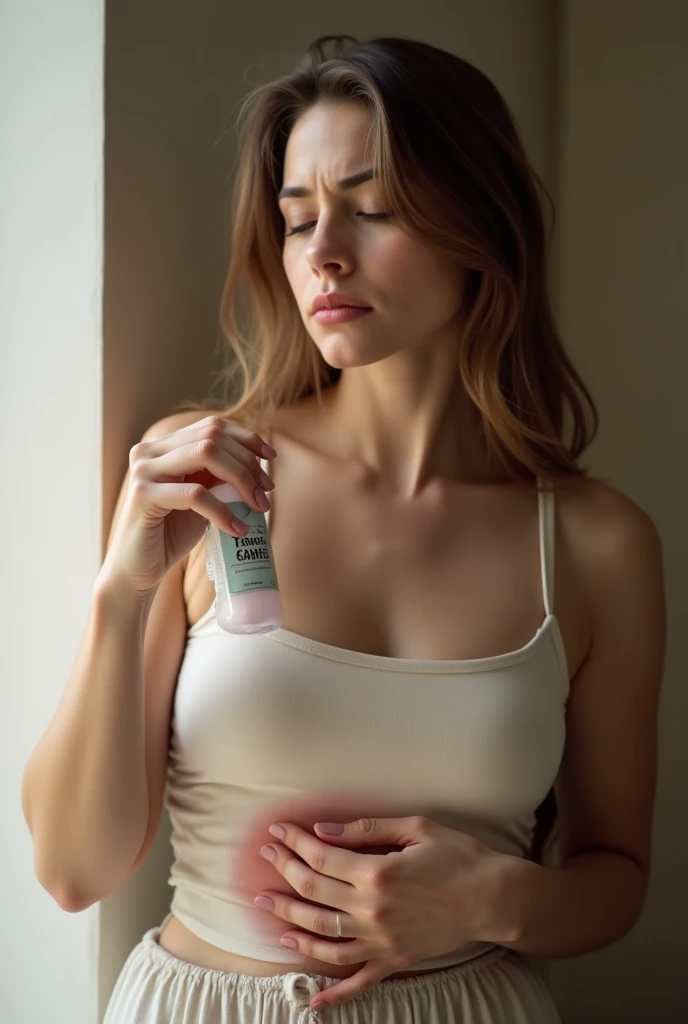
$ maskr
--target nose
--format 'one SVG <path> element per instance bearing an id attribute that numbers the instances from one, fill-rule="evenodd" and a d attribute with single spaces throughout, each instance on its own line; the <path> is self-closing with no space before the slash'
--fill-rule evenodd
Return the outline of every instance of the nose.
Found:
<path id="1" fill-rule="evenodd" d="M 333 224 L 321 218 L 312 235 L 306 250 L 307 258 L 313 270 L 317 272 L 334 268 L 341 273 L 348 273 L 352 269 L 353 257 L 350 249 L 346 244 L 340 231 L 338 232 Z"/>

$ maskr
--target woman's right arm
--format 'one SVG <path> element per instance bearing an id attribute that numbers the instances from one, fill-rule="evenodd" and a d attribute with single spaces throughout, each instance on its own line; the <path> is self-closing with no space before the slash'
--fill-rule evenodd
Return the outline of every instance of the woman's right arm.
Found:
<path id="1" fill-rule="evenodd" d="M 212 423 L 190 425 L 189 412 L 166 418 L 147 430 L 142 441 L 151 443 L 145 468 L 134 470 L 139 484 L 147 479 L 178 511 L 163 523 L 168 512 L 153 503 L 159 523 L 132 508 L 131 464 L 120 493 L 108 541 L 108 554 L 95 583 L 89 616 L 74 664 L 55 716 L 28 761 L 22 781 L 22 809 L 34 841 L 34 871 L 40 883 L 65 910 L 77 912 L 118 890 L 142 862 L 157 832 L 163 796 L 173 695 L 186 640 L 186 614 L 182 588 L 183 572 L 182 549 L 190 549 L 202 535 L 206 516 L 230 532 L 228 510 L 199 486 L 184 506 L 168 473 L 211 476 L 206 485 L 230 479 L 256 509 L 251 494 L 261 442 L 242 428 Z M 194 465 L 187 464 L 200 443 Z"/>

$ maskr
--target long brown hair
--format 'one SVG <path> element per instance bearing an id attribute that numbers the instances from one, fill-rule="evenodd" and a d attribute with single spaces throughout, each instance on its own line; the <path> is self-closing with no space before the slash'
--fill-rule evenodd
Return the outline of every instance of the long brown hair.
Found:
<path id="1" fill-rule="evenodd" d="M 552 312 L 547 279 L 548 238 L 541 200 L 547 199 L 554 223 L 554 206 L 546 188 L 529 163 L 508 106 L 495 86 L 480 70 L 459 57 L 425 43 L 401 38 L 379 38 L 363 43 L 350 36 L 324 36 L 313 43 L 291 73 L 255 88 L 243 101 L 238 117 L 239 155 L 232 197 L 232 252 L 221 300 L 220 322 L 231 353 L 216 382 L 219 387 L 202 402 L 184 402 L 175 409 L 218 409 L 261 432 L 279 407 L 335 385 L 342 371 L 327 364 L 305 329 L 281 262 L 285 223 L 277 202 L 288 136 L 297 118 L 316 103 L 350 101 L 365 104 L 371 115 L 373 163 L 385 207 L 404 230 L 450 253 L 467 272 L 467 308 L 462 336 L 457 338 L 459 370 L 464 389 L 479 409 L 487 452 L 516 484 L 530 484 L 540 476 L 555 486 L 591 476 L 577 461 L 597 433 L 598 417 L 594 401 L 562 345 Z"/>
<path id="2" fill-rule="evenodd" d="M 342 371 L 327 364 L 305 329 L 282 265 L 284 222 L 278 205 L 287 141 L 295 121 L 316 103 L 350 101 L 365 104 L 371 115 L 373 162 L 383 204 L 404 230 L 454 256 L 468 274 L 468 303 L 462 336 L 457 338 L 461 384 L 480 411 L 487 450 L 516 484 L 528 486 L 539 477 L 558 487 L 592 477 L 577 461 L 598 432 L 598 416 L 594 401 L 563 347 L 552 312 L 547 277 L 547 262 L 551 238 L 546 229 L 542 200 L 547 200 L 554 229 L 554 205 L 545 185 L 530 165 L 509 108 L 492 82 L 468 61 L 427 44 L 402 38 L 379 38 L 363 43 L 350 36 L 325 36 L 314 42 L 291 73 L 254 89 L 243 101 L 238 120 L 239 157 L 232 198 L 232 253 L 221 301 L 221 325 L 233 357 L 218 375 L 219 392 L 202 402 L 182 402 L 183 409 L 218 409 L 261 432 L 279 407 L 336 384 Z M 553 787 L 538 809 L 530 856 L 539 861 L 556 832 L 557 806 Z"/>

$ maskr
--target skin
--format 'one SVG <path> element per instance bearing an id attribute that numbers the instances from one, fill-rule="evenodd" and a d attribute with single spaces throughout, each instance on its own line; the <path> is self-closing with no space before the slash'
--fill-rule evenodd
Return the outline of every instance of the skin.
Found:
<path id="1" fill-rule="evenodd" d="M 279 200 L 286 224 L 282 263 L 307 330 L 328 364 L 344 370 L 338 385 L 325 391 L 323 412 L 301 403 L 301 436 L 317 436 L 334 459 L 358 465 L 377 487 L 364 489 L 338 484 L 341 472 L 322 477 L 324 499 L 346 499 L 354 523 L 363 502 L 381 502 L 382 491 L 397 497 L 394 524 L 406 524 L 399 550 L 415 551 L 418 536 L 406 522 L 426 492 L 447 498 L 437 506 L 452 510 L 450 485 L 503 483 L 490 475 L 476 429 L 478 414 L 459 384 L 457 356 L 464 277 L 451 258 L 412 239 L 390 220 L 365 221 L 361 213 L 384 213 L 372 180 L 342 192 L 335 182 L 372 166 L 365 142 L 370 121 L 364 107 L 349 103 L 314 107 L 295 123 L 286 151 L 283 186 L 308 188 L 311 196 Z M 640 507 L 617 491 L 597 482 L 557 501 L 557 590 L 554 603 L 563 631 L 571 675 L 567 715 L 567 747 L 557 784 L 562 868 L 548 868 L 509 857 L 498 902 L 509 922 L 496 940 L 516 950 L 537 955 L 577 955 L 613 942 L 631 928 L 641 910 L 649 873 L 652 814 L 656 769 L 657 706 L 663 665 L 665 619 L 661 547 L 656 527 Z M 253 877 L 247 879 L 250 894 L 276 897 L 275 934 L 296 937 L 303 957 L 316 954 L 327 967 L 314 970 L 348 980 L 324 996 L 331 1005 L 351 997 L 375 980 L 337 962 L 342 954 L 330 914 L 318 946 L 299 929 L 320 930 L 311 908 Z M 331 620 L 307 600 L 309 587 L 301 588 L 303 565 L 289 554 L 302 549 L 300 529 L 285 519 L 280 553 L 288 592 L 305 595 L 302 608 L 294 604 L 292 627 L 323 632 L 345 647 L 358 642 L 331 630 Z M 325 807 L 303 817 L 284 807 L 267 809 L 250 844 L 251 856 L 271 821 L 287 827 L 287 838 L 273 843 L 278 852 L 275 870 L 291 884 L 304 874 L 304 864 L 292 855 Z M 313 320 L 309 307 L 316 294 L 336 290 L 374 308 L 372 314 L 341 325 L 322 325 Z M 286 443 L 282 437 L 284 506 L 296 507 L 299 495 L 315 485 L 318 464 L 297 456 L 310 448 Z M 326 794 L 327 820 L 353 823 L 360 812 L 392 818 L 394 810 L 346 812 Z M 365 920 L 348 921 L 343 903 L 329 888 L 324 903 L 344 911 L 345 935 L 366 935 Z M 257 974 L 278 973 L 284 966 L 232 957 L 235 969 Z M 324 869 L 321 856 L 310 864 L 308 892 L 338 872 Z M 486 488 L 484 513 L 513 499 L 506 488 Z M 208 608 L 207 586 L 188 616 L 193 622 Z M 389 608 L 386 635 L 397 635 L 392 617 L 400 608 Z M 514 538 L 522 526 L 522 516 L 509 515 Z M 317 521 L 304 526 L 310 541 L 319 536 Z M 173 920 L 184 941 L 182 957 L 193 939 Z M 495 576 L 494 593 L 503 592 L 506 575 Z M 213 967 L 213 947 L 205 947 L 204 962 Z M 461 582 L 470 586 L 470 565 Z M 338 841 L 322 836 L 323 848 Z M 493 630 L 507 614 L 491 619 Z M 329 614 L 340 625 L 336 606 Z"/>
<path id="2" fill-rule="evenodd" d="M 477 412 L 461 385 L 457 368 L 457 343 L 461 322 L 465 271 L 450 256 L 409 236 L 391 218 L 368 222 L 360 214 L 384 213 L 375 179 L 348 190 L 339 190 L 336 182 L 372 167 L 367 139 L 371 116 L 360 103 L 316 104 L 295 123 L 286 148 L 283 186 L 307 188 L 312 194 L 307 198 L 285 197 L 278 202 L 286 223 L 282 263 L 306 328 L 327 363 L 344 371 L 337 387 L 326 392 L 327 412 L 346 445 L 343 454 L 363 465 L 401 498 L 416 498 L 433 478 L 488 481 L 486 456 L 476 436 Z M 339 291 L 374 309 L 368 316 L 337 325 L 318 324 L 309 309 L 318 292 Z"/>

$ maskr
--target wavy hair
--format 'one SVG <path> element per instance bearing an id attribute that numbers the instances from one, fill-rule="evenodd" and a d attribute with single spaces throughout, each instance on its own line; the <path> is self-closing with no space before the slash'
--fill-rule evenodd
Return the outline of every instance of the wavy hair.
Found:
<path id="1" fill-rule="evenodd" d="M 466 315 L 456 344 L 462 387 L 479 410 L 489 461 L 498 463 L 514 483 L 528 486 L 539 476 L 555 487 L 591 476 L 577 461 L 598 432 L 598 416 L 594 401 L 562 345 L 552 311 L 547 278 L 547 262 L 550 243 L 541 200 L 547 199 L 554 223 L 554 205 L 547 190 L 529 162 L 509 108 L 496 87 L 481 71 L 460 57 L 425 43 L 402 38 L 378 38 L 362 43 L 350 36 L 324 36 L 312 43 L 292 72 L 255 88 L 242 102 L 238 118 L 238 163 L 232 191 L 232 250 L 220 306 L 220 323 L 231 352 L 206 400 L 180 403 L 176 410 L 218 409 L 261 432 L 279 408 L 335 385 L 343 370 L 328 365 L 305 328 L 282 264 L 284 220 L 277 202 L 289 134 L 296 120 L 315 104 L 348 101 L 364 104 L 370 113 L 373 162 L 383 204 L 403 230 L 455 257 L 466 272 Z"/>
<path id="2" fill-rule="evenodd" d="M 592 477 L 577 461 L 598 432 L 598 416 L 594 401 L 563 347 L 552 311 L 546 275 L 550 243 L 541 200 L 547 200 L 554 228 L 555 207 L 544 184 L 529 163 L 510 110 L 498 90 L 484 74 L 462 58 L 425 43 L 401 38 L 377 38 L 362 44 L 352 36 L 326 36 L 314 41 L 291 73 L 254 89 L 243 101 L 238 120 L 239 154 L 232 198 L 232 253 L 220 305 L 220 323 L 232 355 L 218 377 L 219 394 L 176 407 L 188 410 L 218 409 L 261 432 L 281 406 L 335 385 L 342 371 L 327 364 L 305 329 L 282 265 L 284 221 L 276 199 L 281 186 L 287 140 L 296 120 L 315 104 L 348 101 L 364 104 L 370 113 L 373 164 L 385 208 L 405 231 L 455 257 L 467 273 L 467 306 L 457 352 L 461 385 L 480 411 L 487 452 L 517 485 L 530 486 L 539 476 L 556 488 Z M 541 861 L 557 829 L 556 801 L 553 787 L 538 809 L 530 857 Z"/>

